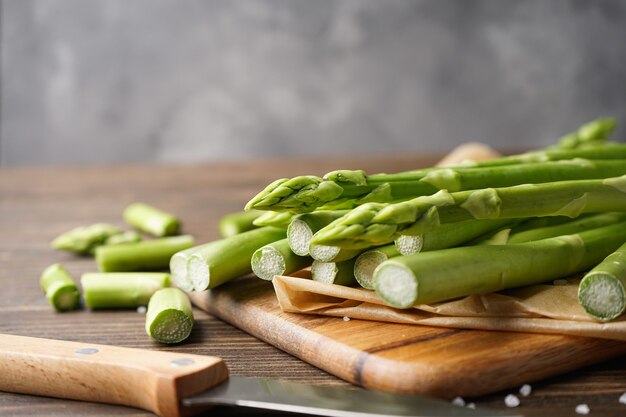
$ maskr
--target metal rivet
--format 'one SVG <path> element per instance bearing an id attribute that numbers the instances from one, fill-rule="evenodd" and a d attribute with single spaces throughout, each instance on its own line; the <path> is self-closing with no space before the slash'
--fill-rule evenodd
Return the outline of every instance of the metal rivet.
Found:
<path id="1" fill-rule="evenodd" d="M 173 360 L 170 363 L 170 365 L 174 367 L 185 366 L 193 364 L 194 362 L 192 359 L 188 358 L 181 358 Z"/>
<path id="2" fill-rule="evenodd" d="M 76 350 L 74 353 L 77 355 L 91 355 L 99 352 L 99 350 L 95 348 L 83 348 Z"/>

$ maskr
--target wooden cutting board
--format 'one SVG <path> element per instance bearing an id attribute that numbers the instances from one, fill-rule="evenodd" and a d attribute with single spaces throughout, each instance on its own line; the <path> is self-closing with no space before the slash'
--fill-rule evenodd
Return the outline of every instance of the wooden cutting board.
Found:
<path id="1" fill-rule="evenodd" d="M 366 388 L 393 392 L 414 393 L 450 398 L 457 396 L 478 396 L 542 379 L 626 354 L 626 342 L 580 337 L 454 329 L 354 320 L 345 321 L 339 318 L 287 313 L 280 311 L 271 283 L 254 277 L 247 277 L 210 291 L 191 293 L 192 302 L 200 308 L 272 345 L 345 380 Z"/>

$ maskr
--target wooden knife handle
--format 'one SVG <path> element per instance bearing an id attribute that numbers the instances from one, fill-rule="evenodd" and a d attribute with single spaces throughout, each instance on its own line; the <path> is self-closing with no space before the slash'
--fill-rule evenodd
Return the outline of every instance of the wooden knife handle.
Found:
<path id="1" fill-rule="evenodd" d="M 228 377 L 227 367 L 221 359 L 216 357 L 146 350 L 9 335 L 0 335 L 0 391 L 4 391 L 124 405 L 146 409 L 164 417 L 176 417 L 190 415 L 194 409 L 181 407 L 180 400 L 206 390 L 220 383 Z"/>

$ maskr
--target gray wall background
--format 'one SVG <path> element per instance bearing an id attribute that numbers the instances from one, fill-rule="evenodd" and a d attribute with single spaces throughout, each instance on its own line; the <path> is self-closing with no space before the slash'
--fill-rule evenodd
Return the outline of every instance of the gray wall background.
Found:
<path id="1" fill-rule="evenodd" d="M 481 140 L 503 150 L 542 146 L 597 115 L 612 115 L 626 125 L 626 1 L 614 0 L 524 0 L 516 2 L 493 0 L 93 0 L 1 0 L 0 54 L 0 165 L 77 164 L 137 161 L 193 162 L 281 155 L 423 152 L 443 152 L 464 141 Z"/>

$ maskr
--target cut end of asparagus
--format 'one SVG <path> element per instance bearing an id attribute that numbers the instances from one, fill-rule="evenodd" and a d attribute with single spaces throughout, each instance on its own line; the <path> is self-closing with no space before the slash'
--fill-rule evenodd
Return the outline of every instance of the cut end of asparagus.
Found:
<path id="1" fill-rule="evenodd" d="M 377 294 L 388 304 L 397 308 L 408 308 L 414 305 L 416 299 L 418 294 L 418 284 L 416 278 L 411 270 L 401 265 L 391 262 L 382 264 L 375 270 L 374 277 L 374 286 Z"/>
<path id="2" fill-rule="evenodd" d="M 293 219 L 288 227 L 287 234 L 288 242 L 291 249 L 296 255 L 303 256 L 309 255 L 309 247 L 311 240 L 313 237 L 313 233 L 309 225 L 304 221 L 297 219 Z"/>
<path id="3" fill-rule="evenodd" d="M 201 257 L 197 257 L 191 256 L 188 262 L 188 274 L 194 291 L 201 291 L 205 290 L 209 287 L 210 281 L 210 269 L 208 265 L 205 260 Z"/>
<path id="4" fill-rule="evenodd" d="M 75 309 L 80 304 L 80 294 L 75 284 L 67 284 L 56 282 L 49 287 L 47 294 L 51 303 L 57 311 L 67 311 Z"/>
<path id="5" fill-rule="evenodd" d="M 340 252 L 341 248 L 336 246 L 318 245 L 310 245 L 309 250 L 311 257 L 316 260 L 322 262 L 331 262 Z"/>
<path id="6" fill-rule="evenodd" d="M 314 281 L 330 284 L 334 283 L 338 270 L 335 262 L 322 262 L 314 261 L 311 267 L 311 274 Z"/>
<path id="7" fill-rule="evenodd" d="M 579 301 L 589 315 L 596 319 L 604 321 L 615 319 L 623 313 L 626 307 L 626 293 L 623 285 L 617 278 L 612 275 L 601 272 L 587 274 L 579 286 Z"/>
<path id="8" fill-rule="evenodd" d="M 281 275 L 285 272 L 286 266 L 285 260 L 282 254 L 277 250 L 271 246 L 268 245 L 254 252 L 251 262 L 251 266 L 254 273 L 260 278 L 266 280 L 272 280 L 275 275 Z"/>
<path id="9" fill-rule="evenodd" d="M 363 253 L 356 259 L 354 269 L 354 274 L 357 281 L 364 289 L 374 289 L 373 278 L 374 271 L 379 265 L 388 260 L 388 256 L 382 252 L 376 250 L 372 250 Z"/>
<path id="10" fill-rule="evenodd" d="M 171 277 L 173 285 L 187 292 L 193 291 L 194 287 L 188 273 L 188 266 L 189 254 L 188 249 L 174 254 L 170 260 L 170 267 Z"/>
<path id="11" fill-rule="evenodd" d="M 402 235 L 395 240 L 395 244 L 396 248 L 401 255 L 409 255 L 421 252 L 423 245 L 423 237 L 420 235 L 412 236 L 406 235 Z"/>
<path id="12" fill-rule="evenodd" d="M 190 334 L 193 327 L 193 316 L 190 302 L 186 295 L 180 290 L 176 288 L 167 288 L 158 291 L 153 295 L 148 306 L 146 317 L 146 331 L 149 336 L 162 343 L 178 343 L 186 339 Z"/>

